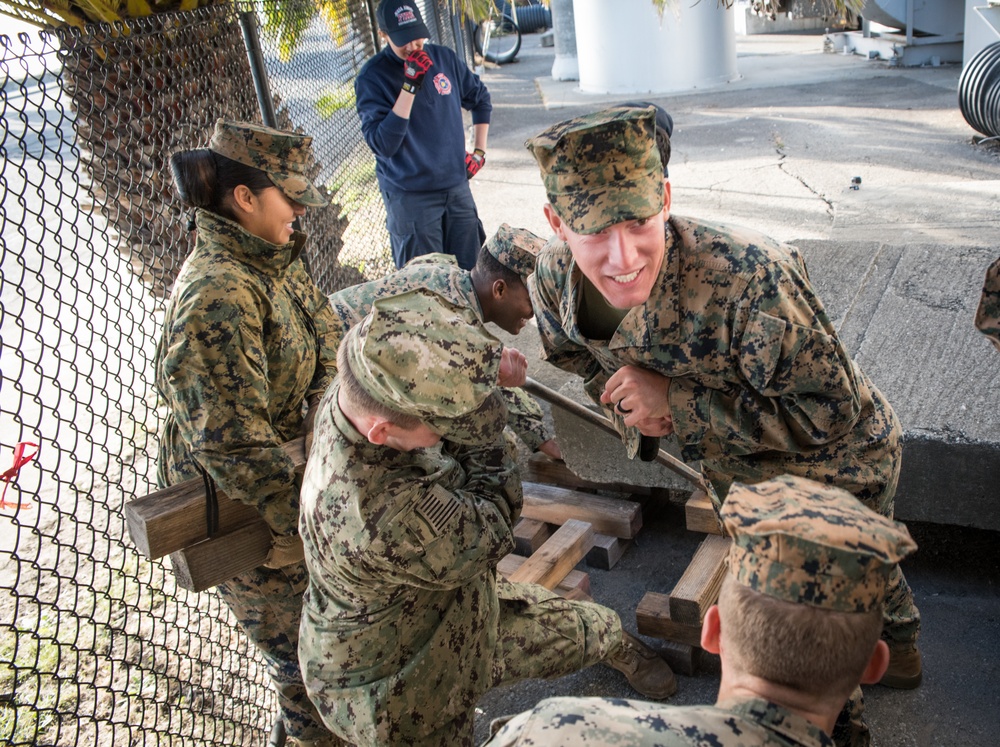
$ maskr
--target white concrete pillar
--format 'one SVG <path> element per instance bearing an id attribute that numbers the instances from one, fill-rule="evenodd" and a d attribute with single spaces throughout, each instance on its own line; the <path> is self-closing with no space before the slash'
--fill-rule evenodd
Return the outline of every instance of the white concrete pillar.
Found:
<path id="1" fill-rule="evenodd" d="M 579 71 L 576 42 L 574 12 L 574 0 L 550 0 L 550 8 L 553 26 L 555 55 L 551 72 L 553 80 L 570 81 L 579 80 Z"/>
<path id="2" fill-rule="evenodd" d="M 581 91 L 589 93 L 643 94 L 672 92 L 719 85 L 738 78 L 733 11 L 725 9 L 712 0 L 703 0 L 695 4 L 682 3 L 676 14 L 668 8 L 661 20 L 651 0 L 574 0 L 575 27 Z"/>

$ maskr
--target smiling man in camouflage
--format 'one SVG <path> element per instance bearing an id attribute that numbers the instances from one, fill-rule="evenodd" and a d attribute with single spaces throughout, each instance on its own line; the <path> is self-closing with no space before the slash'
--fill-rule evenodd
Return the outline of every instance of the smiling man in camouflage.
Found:
<path id="1" fill-rule="evenodd" d="M 525 143 L 539 164 L 549 203 L 544 211 L 557 238 L 539 254 L 530 290 L 547 361 L 583 376 L 588 395 L 607 407 L 634 458 L 641 437 L 675 436 L 686 461 L 698 461 L 722 501 L 733 481 L 753 483 L 788 473 L 845 489 L 871 509 L 891 518 L 901 458 L 901 428 L 887 401 L 849 356 L 812 286 L 799 250 L 747 229 L 703 223 L 671 214 L 671 187 L 663 172 L 670 141 L 657 145 L 654 107 L 619 106 L 556 124 Z M 889 579 L 884 632 L 893 658 L 882 684 L 907 688 L 919 686 L 921 667 L 918 649 L 919 615 L 902 573 L 897 567 Z"/>
<path id="2" fill-rule="evenodd" d="M 305 686 L 328 728 L 353 745 L 411 745 L 451 747 L 472 744 L 474 707 L 480 695 L 496 684 L 532 677 L 554 678 L 602 661 L 624 673 L 633 687 L 649 698 L 666 698 L 677 689 L 672 671 L 651 649 L 623 631 L 618 613 L 595 603 L 565 600 L 535 584 L 514 584 L 497 577 L 496 564 L 513 549 L 512 529 L 520 514 L 522 495 L 516 464 L 502 433 L 506 422 L 505 406 L 496 389 L 502 355 L 500 343 L 485 331 L 469 308 L 454 305 L 423 289 L 377 300 L 368 316 L 346 334 L 338 353 L 338 376 L 319 406 L 314 443 L 301 490 L 300 528 L 310 577 L 302 612 L 299 652 Z"/>

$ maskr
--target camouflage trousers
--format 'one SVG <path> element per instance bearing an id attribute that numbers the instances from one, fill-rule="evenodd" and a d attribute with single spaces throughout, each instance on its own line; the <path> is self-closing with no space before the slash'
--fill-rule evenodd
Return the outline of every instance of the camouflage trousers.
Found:
<path id="1" fill-rule="evenodd" d="M 595 603 L 565 600 L 541 586 L 530 584 L 513 584 L 498 578 L 497 588 L 500 604 L 497 644 L 493 659 L 491 687 L 531 678 L 551 679 L 569 674 L 605 660 L 620 647 L 622 638 L 621 620 L 616 611 Z M 445 725 L 415 747 L 473 746 L 474 702 L 462 717 Z"/>
<path id="2" fill-rule="evenodd" d="M 220 596 L 234 614 L 246 634 L 263 655 L 270 678 L 277 694 L 280 711 L 288 736 L 301 742 L 324 742 L 332 736 L 323 724 L 317 711 L 308 697 L 301 676 L 297 651 L 303 595 L 308 581 L 308 572 L 304 561 L 278 569 L 258 568 L 235 577 L 216 587 Z"/>
<path id="3" fill-rule="evenodd" d="M 410 701 L 411 707 L 400 709 L 413 724 L 435 724 L 433 731 L 420 738 L 407 737 L 405 741 L 387 738 L 370 743 L 357 742 L 364 747 L 384 747 L 388 744 L 405 744 L 409 747 L 471 747 L 474 743 L 474 713 L 478 696 L 494 686 L 530 678 L 554 678 L 566 675 L 605 660 L 620 647 L 622 638 L 621 620 L 615 611 L 594 603 L 565 600 L 540 586 L 531 584 L 513 584 L 497 579 L 497 592 L 499 603 L 498 629 L 489 682 L 472 684 L 469 691 L 473 696 L 459 715 L 442 722 L 441 706 L 433 692 L 410 692 L 392 693 L 390 697 Z M 374 731 L 381 734 L 397 734 L 411 730 L 404 725 L 385 723 L 376 726 Z"/>

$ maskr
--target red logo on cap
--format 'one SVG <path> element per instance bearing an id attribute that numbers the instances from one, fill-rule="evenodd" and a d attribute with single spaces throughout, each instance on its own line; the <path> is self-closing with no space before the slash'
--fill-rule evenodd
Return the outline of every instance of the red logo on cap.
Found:
<path id="1" fill-rule="evenodd" d="M 416 22 L 416 16 L 412 8 L 404 5 L 399 8 L 394 12 L 397 20 L 397 25 L 401 26 L 410 23 Z"/>

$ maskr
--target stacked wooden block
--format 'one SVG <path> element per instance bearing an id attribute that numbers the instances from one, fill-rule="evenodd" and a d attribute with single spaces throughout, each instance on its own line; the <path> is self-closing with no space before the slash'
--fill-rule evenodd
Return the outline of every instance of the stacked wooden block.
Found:
<path id="1" fill-rule="evenodd" d="M 609 569 L 616 564 L 642 525 L 641 506 L 638 502 L 614 499 L 583 492 L 592 489 L 617 489 L 623 486 L 587 482 L 579 479 L 562 464 L 536 454 L 529 461 L 523 474 L 524 501 L 521 518 L 514 528 L 515 552 L 502 560 L 497 570 L 511 581 L 539 583 L 568 598 L 589 600 L 590 580 L 588 574 L 574 569 L 582 558 L 593 567 Z"/>
<path id="2" fill-rule="evenodd" d="M 725 572 L 731 540 L 723 536 L 710 501 L 705 493 L 699 490 L 694 492 L 685 507 L 686 523 L 689 530 L 707 533 L 683 575 L 669 594 L 647 592 L 637 607 L 636 614 L 638 630 L 641 634 L 666 640 L 672 644 L 672 666 L 676 658 L 680 663 L 676 668 L 685 673 L 692 673 L 696 667 L 700 654 L 701 626 L 708 608 L 716 602 Z"/>

